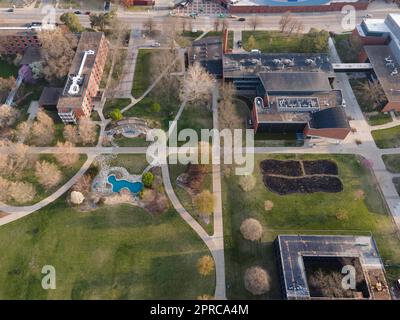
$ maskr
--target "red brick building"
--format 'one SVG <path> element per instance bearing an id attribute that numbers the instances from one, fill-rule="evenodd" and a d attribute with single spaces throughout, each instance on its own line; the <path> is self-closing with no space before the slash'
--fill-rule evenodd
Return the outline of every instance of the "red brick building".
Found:
<path id="1" fill-rule="evenodd" d="M 70 69 L 69 75 L 66 83 L 57 105 L 58 114 L 64 123 L 76 123 L 80 117 L 90 117 L 93 107 L 93 98 L 97 95 L 108 53 L 109 48 L 109 44 L 102 32 L 82 32 L 76 53 Z"/>

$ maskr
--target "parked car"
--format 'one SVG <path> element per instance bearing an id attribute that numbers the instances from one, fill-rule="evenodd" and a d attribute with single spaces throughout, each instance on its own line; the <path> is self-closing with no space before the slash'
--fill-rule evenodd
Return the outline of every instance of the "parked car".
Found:
<path id="1" fill-rule="evenodd" d="M 237 20 L 242 22 L 247 20 L 246 19 L 242 17 L 243 18 L 240 18 Z"/>
<path id="2" fill-rule="evenodd" d="M 76 15 L 80 15 L 82 12 L 78 10 L 74 12 Z"/>
<path id="3" fill-rule="evenodd" d="M 397 279 L 397 280 L 396 284 L 398 289 L 400 290 L 400 279 Z"/>
<path id="4" fill-rule="evenodd" d="M 106 11 L 110 11 L 111 6 L 111 2 L 109 1 L 105 1 L 104 4 L 104 10 Z"/>
<path id="5" fill-rule="evenodd" d="M 153 47 L 159 47 L 162 45 L 158 42 L 155 42 L 150 45 Z"/>
<path id="6" fill-rule="evenodd" d="M 90 15 L 92 13 L 90 11 L 86 11 L 85 14 L 86 15 Z"/>
<path id="7" fill-rule="evenodd" d="M 242 47 L 242 42 L 243 41 L 239 40 L 237 42 L 237 47 L 240 48 Z"/>
<path id="8" fill-rule="evenodd" d="M 14 9 L 12 8 L 8 8 L 10 9 L 5 10 L 10 13 L 14 12 Z"/>

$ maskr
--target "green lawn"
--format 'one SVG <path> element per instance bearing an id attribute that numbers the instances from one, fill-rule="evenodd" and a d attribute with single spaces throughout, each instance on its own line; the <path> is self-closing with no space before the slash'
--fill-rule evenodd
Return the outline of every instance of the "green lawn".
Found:
<path id="1" fill-rule="evenodd" d="M 177 185 L 176 180 L 179 175 L 185 172 L 186 165 L 178 164 L 170 164 L 169 167 L 171 180 L 175 193 L 180 201 L 182 205 L 196 220 L 205 230 L 208 234 L 212 235 L 214 231 L 213 220 L 213 215 L 210 216 L 210 223 L 206 224 L 203 219 L 200 219 L 197 214 L 197 211 L 194 205 L 191 197 L 187 191 L 181 187 Z M 208 190 L 212 192 L 212 173 L 210 167 L 210 171 L 207 175 L 203 182 L 201 189 L 204 190 Z"/>
<path id="2" fill-rule="evenodd" d="M 363 167 L 356 156 L 348 155 L 266 155 L 256 155 L 254 173 L 257 180 L 255 189 L 247 193 L 243 192 L 238 185 L 238 176 L 225 177 L 223 181 L 223 199 L 225 243 L 225 256 L 228 288 L 227 293 L 228 299 L 246 299 L 255 298 L 264 299 L 279 298 L 280 294 L 276 262 L 272 242 L 278 233 L 301 233 L 368 234 L 372 232 L 377 244 L 384 262 L 395 264 L 400 264 L 400 242 L 396 236 L 394 227 L 370 173 Z M 337 162 L 339 169 L 339 174 L 344 186 L 343 192 L 332 193 L 297 194 L 282 196 L 268 191 L 263 184 L 259 166 L 260 161 L 271 157 L 282 159 L 298 158 L 303 159 L 331 159 Z M 243 284 L 243 275 L 246 268 L 254 265 L 260 265 L 267 269 L 270 274 L 272 280 L 270 293 L 257 297 L 253 296 L 246 291 Z M 264 234 L 261 243 L 251 243 L 243 239 L 239 230 L 241 222 L 249 216 L 258 219 L 264 227 Z M 388 278 L 392 280 L 400 276 L 400 270 L 395 268 L 387 268 Z M 365 200 L 355 200 L 354 192 L 361 188 L 365 193 Z M 341 210 L 345 210 L 348 216 L 347 220 L 337 220 L 336 213 Z M 264 203 L 268 199 L 275 204 L 271 211 L 264 211 Z"/>
<path id="3" fill-rule="evenodd" d="M 389 155 L 383 155 L 382 158 L 385 164 L 386 168 L 389 172 L 396 173 L 400 173 L 400 154 L 391 154 Z"/>
<path id="4" fill-rule="evenodd" d="M 171 210 L 161 216 L 153 217 L 140 208 L 124 205 L 103 208 L 89 213 L 78 212 L 66 206 L 65 198 L 25 218 L 1 227 L 0 232 L 0 249 L 2 253 L 0 268 L 0 299 L 193 299 L 202 294 L 213 295 L 215 276 L 201 277 L 197 274 L 196 265 L 197 259 L 208 252 L 207 248 L 175 211 Z M 42 290 L 41 285 L 41 270 L 44 265 L 52 265 L 56 268 L 57 290 Z"/>
<path id="5" fill-rule="evenodd" d="M 243 47 L 246 51 L 250 51 L 252 49 L 258 49 L 265 53 L 279 53 L 284 52 L 291 53 L 314 52 L 327 52 L 328 49 L 327 44 L 327 37 L 326 40 L 326 44 L 321 51 L 319 50 L 308 47 L 303 47 L 303 44 L 308 34 L 296 34 L 288 35 L 279 31 L 242 31 L 242 35 Z M 255 48 L 249 48 L 248 44 L 248 40 L 251 35 L 253 35 L 256 41 Z"/>
<path id="6" fill-rule="evenodd" d="M 184 110 L 181 115 L 178 121 L 178 132 L 184 129 L 189 128 L 193 129 L 198 133 L 200 138 L 201 129 L 213 129 L 213 122 L 212 113 L 207 107 L 203 106 L 190 105 L 186 105 Z"/>
<path id="7" fill-rule="evenodd" d="M 154 96 L 150 92 L 150 95 L 144 98 L 123 114 L 126 117 L 135 117 L 147 119 L 156 122 L 161 128 L 165 129 L 169 127 L 169 121 L 172 121 L 174 118 L 178 109 L 179 109 L 180 102 L 172 98 L 168 101 L 169 100 L 162 101 L 158 98 Z M 152 104 L 155 102 L 159 102 L 161 107 L 160 112 L 154 112 L 152 109 Z"/>
<path id="8" fill-rule="evenodd" d="M 388 129 L 375 130 L 371 132 L 372 135 L 378 148 L 384 149 L 387 148 L 395 148 L 400 147 L 400 126 L 396 126 Z"/>
<path id="9" fill-rule="evenodd" d="M 147 90 L 151 83 L 150 74 L 150 69 L 151 55 L 155 53 L 155 50 L 147 49 L 139 49 L 136 64 L 133 84 L 132 89 L 132 95 L 136 98 L 140 97 L 143 93 Z"/>
<path id="10" fill-rule="evenodd" d="M 1 58 L 0 59 L 0 77 L 7 78 L 13 76 L 17 79 L 18 67 L 13 64 L 9 63 L 5 60 Z"/>
<path id="11" fill-rule="evenodd" d="M 124 108 L 130 104 L 131 102 L 131 100 L 126 98 L 122 98 L 118 99 L 107 99 L 103 109 L 103 114 L 106 118 L 108 117 L 108 113 L 114 109 L 114 108 L 118 108 L 122 110 Z"/>

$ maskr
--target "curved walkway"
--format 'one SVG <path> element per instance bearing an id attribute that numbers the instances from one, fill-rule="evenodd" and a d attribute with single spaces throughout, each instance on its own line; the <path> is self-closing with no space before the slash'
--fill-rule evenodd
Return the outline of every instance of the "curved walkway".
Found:
<path id="1" fill-rule="evenodd" d="M 28 215 L 36 211 L 41 209 L 57 199 L 70 189 L 89 168 L 95 159 L 95 155 L 89 155 L 87 159 L 83 165 L 75 175 L 55 192 L 46 198 L 35 204 L 30 206 L 23 206 L 19 207 L 11 206 L 0 203 L 0 210 L 9 213 L 9 214 L 0 219 L 0 226 L 16 220 Z"/>

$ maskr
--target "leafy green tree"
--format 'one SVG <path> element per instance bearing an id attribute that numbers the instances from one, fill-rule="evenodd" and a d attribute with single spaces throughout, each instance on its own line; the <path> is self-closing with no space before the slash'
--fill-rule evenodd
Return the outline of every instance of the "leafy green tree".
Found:
<path id="1" fill-rule="evenodd" d="M 112 25 L 116 16 L 116 12 L 115 11 L 111 11 L 111 12 L 95 14 L 90 15 L 90 23 L 92 28 L 103 32 L 107 29 L 106 28 Z"/>
<path id="2" fill-rule="evenodd" d="M 123 115 L 120 109 L 118 108 L 116 108 L 112 110 L 109 114 L 110 117 L 115 121 L 119 121 L 123 119 Z"/>
<path id="3" fill-rule="evenodd" d="M 61 22 L 63 22 L 68 28 L 71 32 L 75 33 L 79 33 L 83 31 L 84 31 L 84 27 L 81 24 L 78 18 L 74 13 L 70 12 L 69 12 L 61 15 L 60 18 Z"/>
<path id="4" fill-rule="evenodd" d="M 147 172 L 142 175 L 142 181 L 145 187 L 150 188 L 151 188 L 154 180 L 154 176 L 153 173 L 149 172 Z"/>

